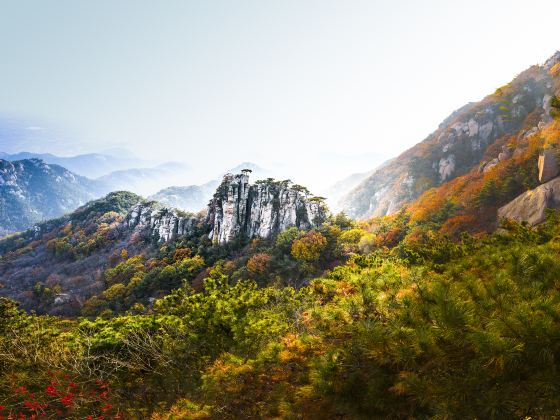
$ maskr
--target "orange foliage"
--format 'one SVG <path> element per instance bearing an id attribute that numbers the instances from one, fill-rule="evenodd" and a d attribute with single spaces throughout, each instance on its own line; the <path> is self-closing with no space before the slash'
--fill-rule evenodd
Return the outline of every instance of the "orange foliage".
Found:
<path id="1" fill-rule="evenodd" d="M 497 207 L 506 203 L 509 198 L 505 194 L 501 194 L 492 205 L 481 208 L 477 200 L 484 186 L 494 182 L 499 192 L 506 191 L 507 187 L 506 180 L 514 179 L 522 172 L 536 177 L 537 157 L 544 141 L 547 145 L 560 145 L 560 121 L 555 121 L 527 139 L 518 139 L 514 137 L 502 138 L 489 148 L 485 156 L 486 162 L 496 157 L 504 145 L 516 151 L 513 156 L 500 162 L 482 174 L 475 168 L 468 173 L 438 187 L 430 189 L 420 196 L 409 208 L 409 212 L 412 222 L 426 222 L 433 221 L 436 216 L 444 207 L 449 202 L 455 205 L 453 210 L 441 227 L 441 232 L 453 236 L 462 231 L 468 230 L 472 233 L 488 231 L 495 228 Z"/>
<path id="2" fill-rule="evenodd" d="M 460 232 L 467 231 L 471 230 L 473 226 L 477 225 L 477 221 L 475 216 L 471 215 L 459 215 L 461 216 L 456 216 L 449 219 L 444 223 L 440 229 L 440 233 L 447 234 L 453 236 Z"/>
<path id="3" fill-rule="evenodd" d="M 379 245 L 383 246 L 392 247 L 398 244 L 399 241 L 401 240 L 404 233 L 404 227 L 399 226 L 395 226 L 386 232 L 379 233 L 377 239 Z"/>
<path id="4" fill-rule="evenodd" d="M 542 132 L 542 136 L 544 140 L 545 145 L 550 146 L 560 146 L 560 121 L 555 119 L 552 123 L 543 128 Z"/>
<path id="5" fill-rule="evenodd" d="M 249 258 L 247 264 L 247 268 L 250 273 L 257 275 L 262 275 L 266 273 L 271 259 L 270 255 L 266 253 L 257 253 Z"/>
<path id="6" fill-rule="evenodd" d="M 416 222 L 429 220 L 443 206 L 447 198 L 446 195 L 441 193 L 442 186 L 439 188 L 433 188 L 427 191 L 423 194 L 420 197 L 411 208 L 411 221 Z"/>
<path id="7" fill-rule="evenodd" d="M 293 241 L 291 252 L 294 258 L 302 261 L 311 262 L 318 260 L 322 252 L 327 247 L 327 240 L 320 232 L 314 231 L 310 231 L 300 239 Z"/>

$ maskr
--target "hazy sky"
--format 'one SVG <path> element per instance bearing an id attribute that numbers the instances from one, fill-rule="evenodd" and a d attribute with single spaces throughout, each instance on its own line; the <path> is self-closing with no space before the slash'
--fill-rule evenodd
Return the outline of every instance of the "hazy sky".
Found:
<path id="1" fill-rule="evenodd" d="M 467 102 L 480 99 L 530 65 L 542 62 L 560 48 L 559 26 L 560 4 L 559 0 L 383 1 L 337 0 L 174 1 L 106 0 L 0 0 L 0 117 L 25 120 L 37 132 L 57 127 L 55 153 L 95 151 L 114 146 L 125 147 L 144 158 L 185 161 L 196 167 L 226 168 L 242 161 L 253 161 L 263 166 L 281 165 L 305 179 L 317 178 L 327 183 L 349 173 L 373 168 L 381 157 L 391 157 L 425 138 L 450 113 Z M 49 149 L 49 144 L 36 144 L 36 150 Z"/>

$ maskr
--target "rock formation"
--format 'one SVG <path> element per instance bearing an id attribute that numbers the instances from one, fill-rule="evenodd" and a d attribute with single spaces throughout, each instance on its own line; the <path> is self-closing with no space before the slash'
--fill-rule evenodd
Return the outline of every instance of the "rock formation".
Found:
<path id="1" fill-rule="evenodd" d="M 327 212 L 326 206 L 320 198 L 310 197 L 303 187 L 293 186 L 287 181 L 275 181 L 271 179 L 260 181 L 253 185 L 249 184 L 249 170 L 237 175 L 227 174 L 208 205 L 205 217 L 203 213 L 196 214 L 186 213 L 164 207 L 155 202 L 139 203 L 133 207 L 122 222 L 122 229 L 133 229 L 138 233 L 155 241 L 166 242 L 174 240 L 182 236 L 193 234 L 196 229 L 207 234 L 214 243 L 225 244 L 237 238 L 267 238 L 293 226 L 303 229 L 310 229 L 318 226 L 325 220 Z"/>
<path id="2" fill-rule="evenodd" d="M 560 209 L 560 177 L 556 178 L 522 194 L 498 210 L 498 219 L 510 219 L 519 222 L 526 221 L 532 225 L 536 225 L 545 221 L 546 209 Z"/>
<path id="3" fill-rule="evenodd" d="M 153 203 L 146 204 L 140 203 L 134 206 L 127 215 L 122 223 L 125 228 L 133 229 L 139 232 L 147 232 L 147 236 L 155 241 L 164 242 L 168 242 L 192 232 L 194 228 L 200 221 L 200 216 L 192 214 L 184 214 L 173 209 L 169 209 Z"/>
<path id="4" fill-rule="evenodd" d="M 559 168 L 556 151 L 553 149 L 546 149 L 539 157 L 538 161 L 539 177 L 539 182 L 547 182 L 559 175 Z"/>
<path id="5" fill-rule="evenodd" d="M 555 148 L 546 148 L 541 154 L 538 159 L 538 164 L 539 182 L 544 184 L 523 193 L 507 204 L 498 209 L 498 219 L 510 219 L 519 222 L 525 221 L 532 225 L 536 225 L 543 222 L 546 216 L 546 209 L 560 209 L 560 171 L 557 152 Z"/>
<path id="6" fill-rule="evenodd" d="M 211 228 L 209 236 L 215 243 L 224 244 L 237 237 L 251 238 L 256 237 L 266 238 L 293 226 L 303 229 L 310 229 L 317 226 L 325 220 L 327 209 L 320 198 L 308 198 L 306 190 L 297 186 L 290 186 L 289 181 L 276 182 L 270 179 L 266 181 L 260 181 L 253 185 L 249 185 L 249 171 L 245 171 L 241 174 L 235 175 L 227 174 L 222 181 L 208 207 L 206 222 Z"/>

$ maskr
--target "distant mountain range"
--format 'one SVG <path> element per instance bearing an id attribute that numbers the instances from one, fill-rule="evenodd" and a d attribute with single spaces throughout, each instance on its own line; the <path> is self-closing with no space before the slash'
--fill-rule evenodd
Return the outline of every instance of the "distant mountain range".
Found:
<path id="1" fill-rule="evenodd" d="M 148 196 L 167 186 L 187 183 L 192 176 L 192 173 L 188 165 L 178 162 L 168 162 L 152 167 L 148 167 L 132 168 L 114 171 L 98 178 L 98 180 L 108 185 L 112 191 L 123 190 L 130 191 L 143 196 Z"/>
<path id="2" fill-rule="evenodd" d="M 482 175 L 513 158 L 519 157 L 527 149 L 531 136 L 541 132 L 558 112 L 558 83 L 560 60 L 560 52 L 549 59 L 544 65 L 532 67 L 518 75 L 513 81 L 477 103 L 469 103 L 453 113 L 427 138 L 402 154 L 371 171 L 352 174 L 321 193 L 335 210 L 344 210 L 349 216 L 359 219 L 392 214 L 421 197 L 424 208 L 430 201 L 423 196 L 428 190 L 450 185 L 463 176 L 468 176 L 480 183 Z M 15 154 L 1 153 L 0 192 L 0 234 L 26 229 L 38 221 L 58 216 L 108 192 L 125 190 L 159 201 L 167 206 L 189 211 L 198 211 L 207 205 L 223 173 L 204 183 L 196 185 L 188 182 L 193 174 L 190 167 L 182 163 L 170 162 L 152 167 L 116 168 L 143 163 L 130 157 L 120 158 L 102 154 L 91 154 L 68 157 L 23 152 Z M 535 186 L 532 174 L 522 177 L 510 182 L 508 193 L 494 203 L 502 205 L 504 200 Z M 238 172 L 242 169 L 253 170 L 252 179 L 270 178 L 271 172 L 246 161 L 228 172 Z M 462 217 L 473 217 L 475 204 L 463 205 L 455 208 Z M 78 174 L 101 175 L 92 180 Z"/>
<path id="3" fill-rule="evenodd" d="M 91 178 L 97 178 L 108 174 L 115 171 L 139 167 L 147 166 L 149 163 L 143 160 L 131 157 L 120 157 L 108 154 L 94 153 L 65 157 L 58 156 L 48 153 L 37 153 L 27 152 L 11 153 L 0 152 L 0 159 L 12 161 L 37 158 L 48 164 L 55 164 L 63 167 L 77 174 Z"/>
<path id="4" fill-rule="evenodd" d="M 76 174 L 97 180 L 106 185 L 108 190 L 128 190 L 138 194 L 146 196 L 152 194 L 165 186 L 183 183 L 188 180 L 191 173 L 188 165 L 178 162 L 167 162 L 153 166 L 152 162 L 136 158 L 121 151 L 122 157 L 111 154 L 99 153 L 84 154 L 66 157 L 47 153 L 36 153 L 28 152 L 10 153 L 0 152 L 0 159 L 14 161 L 29 159 L 39 159 L 48 164 L 53 164 L 61 166 Z"/>
<path id="5" fill-rule="evenodd" d="M 219 183 L 218 181 L 213 180 L 204 185 L 178 186 L 173 186 L 165 188 L 150 196 L 149 198 L 157 201 L 167 206 L 193 212 L 201 210 L 208 202 Z"/>
<path id="6" fill-rule="evenodd" d="M 321 191 L 321 195 L 327 198 L 330 208 L 335 211 L 341 210 L 340 200 L 350 191 L 361 183 L 365 179 L 371 175 L 374 171 L 371 171 L 352 174 L 329 187 Z"/>
<path id="7" fill-rule="evenodd" d="M 54 218 L 71 211 L 91 200 L 99 197 L 108 192 L 107 186 L 101 182 L 82 177 L 58 165 L 48 164 L 38 159 L 26 159 L 15 161 L 0 160 L 0 237 L 15 231 L 23 230 L 42 220 Z"/>
<path id="8" fill-rule="evenodd" d="M 0 237 L 18 231 L 24 230 L 43 220 L 59 217 L 74 210 L 89 201 L 100 197 L 111 191 L 130 191 L 136 194 L 147 196 L 157 190 L 162 185 L 169 185 L 188 179 L 188 166 L 179 163 L 171 162 L 151 168 L 134 168 L 111 172 L 96 179 L 87 178 L 56 164 L 50 163 L 35 157 L 13 160 L 0 159 Z M 219 174 L 216 178 L 202 185 L 174 186 L 164 188 L 149 197 L 167 206 L 189 211 L 198 211 L 205 207 L 219 184 L 223 174 Z M 67 158 L 63 158 L 52 155 L 40 155 L 50 160 L 68 163 L 72 166 L 79 166 L 80 161 L 90 164 L 102 155 L 91 154 Z M 236 173 L 243 169 L 251 169 L 254 173 L 254 179 L 269 177 L 269 172 L 252 163 L 245 162 L 227 171 Z M 7 154 L 3 152 L 0 156 L 14 158 L 38 155 L 31 153 Z"/>

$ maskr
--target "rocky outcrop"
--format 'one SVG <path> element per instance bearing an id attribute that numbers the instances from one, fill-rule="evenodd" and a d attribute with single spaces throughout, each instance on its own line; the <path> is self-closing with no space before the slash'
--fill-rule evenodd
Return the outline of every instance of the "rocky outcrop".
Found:
<path id="1" fill-rule="evenodd" d="M 557 152 L 553 149 L 546 149 L 539 157 L 538 161 L 539 177 L 539 182 L 547 182 L 552 179 L 558 176 L 560 172 L 558 163 Z"/>
<path id="2" fill-rule="evenodd" d="M 488 161 L 483 162 L 479 167 L 478 172 L 481 173 L 485 173 L 494 167 L 500 162 L 502 162 L 510 158 L 512 154 L 511 150 L 506 146 L 502 146 L 502 150 L 497 157 Z"/>
<path id="3" fill-rule="evenodd" d="M 212 241 L 218 244 L 224 244 L 239 238 L 249 239 L 257 237 L 267 238 L 294 226 L 304 230 L 319 226 L 326 219 L 327 209 L 321 198 L 311 197 L 305 188 L 291 185 L 288 181 L 258 181 L 253 186 L 249 182 L 249 170 L 237 175 L 227 174 L 209 203 L 206 213 L 191 214 L 168 208 L 156 202 L 142 202 L 135 205 L 121 222 L 121 229 L 134 230 L 136 234 L 156 242 L 168 242 L 187 235 L 199 233 L 207 234 Z"/>
<path id="4" fill-rule="evenodd" d="M 560 51 L 558 51 L 550 57 L 544 64 L 543 67 L 548 71 L 550 71 L 556 64 L 560 63 Z"/>
<path id="5" fill-rule="evenodd" d="M 532 225 L 536 225 L 543 222 L 546 217 L 546 209 L 560 209 L 560 177 L 558 177 L 560 170 L 556 150 L 552 148 L 548 148 L 543 151 L 538 159 L 539 181 L 544 183 L 533 190 L 526 191 L 504 206 L 498 209 L 498 219 L 508 219 L 520 222 L 525 221 Z"/>
<path id="6" fill-rule="evenodd" d="M 155 241 L 164 242 L 172 241 L 193 231 L 195 227 L 201 220 L 201 215 L 186 214 L 173 209 L 168 209 L 152 202 L 150 203 L 140 203 L 135 205 L 126 216 L 122 223 L 123 228 L 134 230 L 139 233 L 144 233 L 151 239 Z"/>
<path id="7" fill-rule="evenodd" d="M 444 181 L 452 176 L 453 173 L 455 169 L 455 156 L 452 154 L 440 159 L 439 164 L 439 174 L 442 181 Z"/>
<path id="8" fill-rule="evenodd" d="M 560 209 L 560 177 L 558 177 L 532 190 L 527 191 L 516 198 L 498 210 L 498 219 L 508 219 L 520 222 L 525 221 L 532 225 L 536 225 L 545 221 L 546 209 Z"/>
<path id="9" fill-rule="evenodd" d="M 303 229 L 310 229 L 321 224 L 326 218 L 327 210 L 321 198 L 309 197 L 309 193 L 303 187 L 291 185 L 289 181 L 275 181 L 271 179 L 264 181 L 259 181 L 253 185 L 249 184 L 249 172 L 245 171 L 241 174 L 235 175 L 227 174 L 218 188 L 208 207 L 206 222 L 210 228 L 209 236 L 215 243 L 224 244 L 238 237 L 251 238 L 256 237 L 267 238 L 293 226 Z"/>
<path id="10" fill-rule="evenodd" d="M 216 178 L 209 181 L 201 185 L 179 186 L 173 186 L 165 188 L 150 196 L 148 198 L 159 202 L 168 207 L 172 207 L 191 212 L 197 212 L 205 208 L 219 185 L 224 175 L 230 173 L 239 173 L 243 169 L 249 169 L 253 172 L 251 174 L 259 179 L 264 179 L 270 177 L 270 171 L 250 162 L 244 162 L 226 171 Z"/>

